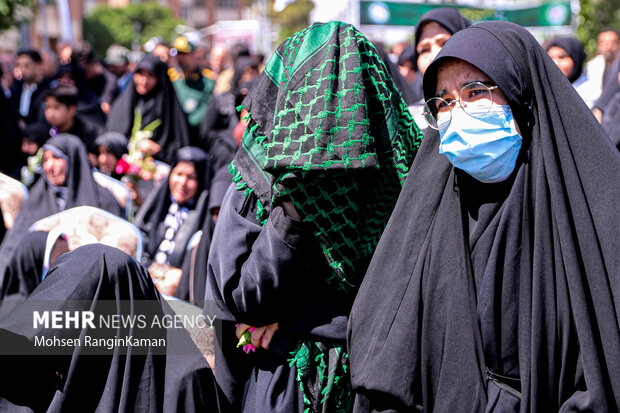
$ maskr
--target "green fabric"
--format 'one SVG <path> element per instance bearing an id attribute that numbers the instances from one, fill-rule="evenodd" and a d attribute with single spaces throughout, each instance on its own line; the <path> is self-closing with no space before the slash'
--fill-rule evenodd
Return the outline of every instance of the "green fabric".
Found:
<path id="1" fill-rule="evenodd" d="M 288 39 L 278 48 L 244 105 L 250 113 L 250 122 L 232 167 L 238 189 L 250 189 L 256 192 L 266 213 L 280 201 L 290 199 L 321 243 L 326 260 L 333 272 L 328 281 L 344 291 L 354 292 L 363 275 L 393 208 L 422 136 L 373 45 L 353 27 L 340 22 L 315 24 Z"/>
<path id="2" fill-rule="evenodd" d="M 300 390 L 304 398 L 305 412 L 312 412 L 325 411 L 337 413 L 345 413 L 351 411 L 353 404 L 352 390 L 348 372 L 349 367 L 348 356 L 341 345 L 333 345 L 329 346 L 323 343 L 309 340 L 299 342 L 295 349 L 290 352 L 289 366 L 296 368 L 297 372 L 296 380 L 299 384 Z"/>

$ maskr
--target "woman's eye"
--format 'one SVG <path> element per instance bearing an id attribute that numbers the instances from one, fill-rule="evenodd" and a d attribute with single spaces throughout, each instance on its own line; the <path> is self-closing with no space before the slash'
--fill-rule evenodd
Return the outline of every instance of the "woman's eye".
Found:
<path id="1" fill-rule="evenodd" d="M 437 110 L 440 111 L 444 110 L 448 110 L 452 104 L 452 101 L 450 100 L 445 100 L 441 101 L 438 101 L 437 104 Z"/>
<path id="2" fill-rule="evenodd" d="M 468 100 L 477 99 L 486 97 L 489 95 L 489 91 L 486 89 L 472 89 L 468 91 L 467 90 L 466 97 Z"/>

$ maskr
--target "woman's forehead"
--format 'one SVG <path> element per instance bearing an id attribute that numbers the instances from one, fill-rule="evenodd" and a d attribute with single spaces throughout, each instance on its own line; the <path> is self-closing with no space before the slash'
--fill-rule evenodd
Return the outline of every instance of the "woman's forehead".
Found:
<path id="1" fill-rule="evenodd" d="M 458 85 L 475 81 L 487 81 L 491 80 L 489 76 L 471 64 L 459 59 L 450 59 L 440 65 L 437 72 L 437 79 L 436 90 L 439 90 Z"/>
<path id="2" fill-rule="evenodd" d="M 175 167 L 172 169 L 176 172 L 180 172 L 182 171 L 187 173 L 187 172 L 191 173 L 195 171 L 195 166 L 193 162 L 191 161 L 183 160 L 185 161 L 179 161 Z"/>
<path id="3" fill-rule="evenodd" d="M 448 37 L 452 35 L 452 33 L 446 29 L 443 25 L 435 21 L 428 21 L 423 23 L 422 30 L 421 28 L 419 39 L 416 40 L 417 43 L 419 43 L 426 39 L 432 38 L 440 34 L 448 35 Z"/>

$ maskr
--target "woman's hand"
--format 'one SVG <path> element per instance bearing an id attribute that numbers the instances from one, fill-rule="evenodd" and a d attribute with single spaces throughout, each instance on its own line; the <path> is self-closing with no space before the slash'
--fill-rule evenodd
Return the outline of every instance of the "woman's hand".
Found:
<path id="1" fill-rule="evenodd" d="M 158 264 L 154 262 L 151 265 L 148 270 L 153 280 L 156 287 L 162 294 L 173 295 L 178 287 L 182 274 L 182 270 L 178 268 L 173 267 L 163 264 Z"/>
<path id="2" fill-rule="evenodd" d="M 150 139 L 143 139 L 138 142 L 138 150 L 144 154 L 153 156 L 160 152 L 161 148 L 161 146 L 152 140 Z"/>
<path id="3" fill-rule="evenodd" d="M 278 323 L 274 323 L 269 325 L 261 327 L 257 327 L 252 333 L 252 337 L 251 344 L 256 348 L 262 348 L 267 350 L 275 333 L 278 329 Z M 241 336 L 252 326 L 242 323 L 237 324 L 236 334 L 237 338 L 241 338 Z"/>

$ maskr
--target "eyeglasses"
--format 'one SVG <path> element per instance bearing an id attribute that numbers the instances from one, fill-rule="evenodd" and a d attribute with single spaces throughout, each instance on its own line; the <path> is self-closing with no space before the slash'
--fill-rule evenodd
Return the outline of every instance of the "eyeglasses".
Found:
<path id="1" fill-rule="evenodd" d="M 463 86 L 459 93 L 458 102 L 465 112 L 472 117 L 480 117 L 485 115 L 490 111 L 493 104 L 493 98 L 492 91 L 498 88 L 498 85 L 488 86 L 481 82 L 473 82 Z M 439 97 L 435 97 L 425 101 L 424 113 L 424 117 L 431 128 L 438 130 L 443 130 L 447 128 L 451 121 L 452 108 L 456 107 L 457 100 L 445 100 Z"/>

